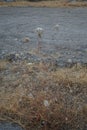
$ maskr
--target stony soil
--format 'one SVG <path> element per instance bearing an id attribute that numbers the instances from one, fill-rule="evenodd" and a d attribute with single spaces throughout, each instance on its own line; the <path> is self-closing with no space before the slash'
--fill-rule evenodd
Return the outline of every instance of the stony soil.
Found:
<path id="1" fill-rule="evenodd" d="M 19 129 L 15 123 L 17 123 L 23 128 L 27 130 L 59 130 L 87 130 L 87 26 L 87 8 L 41 8 L 23 7 L 19 8 L 15 7 L 10 7 L 6 8 L 2 7 L 0 9 L 0 120 L 5 122 L 6 124 L 0 123 L 0 130 L 4 129 L 10 129 L 14 130 L 14 125 L 17 129 Z M 38 41 L 37 35 L 34 30 L 38 27 L 43 27 L 44 31 L 41 41 L 41 49 L 38 53 L 37 47 Z M 59 24 L 59 30 L 55 32 L 54 27 L 57 24 Z M 6 121 L 14 122 L 7 124 Z"/>

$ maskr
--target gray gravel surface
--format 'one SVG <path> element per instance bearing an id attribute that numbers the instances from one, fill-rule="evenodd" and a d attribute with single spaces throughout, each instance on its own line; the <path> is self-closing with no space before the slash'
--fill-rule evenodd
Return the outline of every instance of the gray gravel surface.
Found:
<path id="1" fill-rule="evenodd" d="M 44 30 L 44 32 L 42 40 L 42 53 L 47 55 L 47 56 L 44 61 L 50 62 L 51 59 L 56 59 L 60 65 L 61 66 L 65 64 L 67 62 L 76 62 L 87 63 L 87 8 L 46 8 L 18 7 L 1 7 L 0 10 L 0 57 L 1 59 L 5 57 L 6 57 L 10 60 L 16 60 L 27 59 L 32 61 L 43 59 L 43 58 L 39 56 L 34 54 L 30 54 L 32 50 L 36 49 L 37 45 L 37 34 L 33 31 L 38 27 L 42 27 Z M 0 123 L 0 130 L 21 130 L 21 128 L 15 124 L 7 123 Z M 55 32 L 54 28 L 53 28 L 55 24 L 59 24 L 59 28 L 58 32 Z M 30 41 L 26 43 L 23 43 L 23 39 L 26 37 L 30 37 Z"/>
<path id="2" fill-rule="evenodd" d="M 42 52 L 50 56 L 50 54 L 54 54 L 59 53 L 61 57 L 56 57 L 57 61 L 61 63 L 65 63 L 67 61 L 71 61 L 68 59 L 72 59 L 73 62 L 76 62 L 87 63 L 87 8 L 81 8 L 83 7 L 75 8 L 42 8 L 22 7 L 1 7 L 0 10 L 0 58 L 3 58 L 5 54 L 6 55 L 10 53 L 16 53 L 21 54 L 21 53 L 25 55 L 31 51 L 32 50 L 36 49 L 37 45 L 37 34 L 33 31 L 38 27 L 42 27 L 44 30 L 44 32 L 42 40 Z M 24 43 L 23 44 L 23 40 L 26 36 L 30 38 L 30 42 Z M 53 28 L 55 24 L 59 24 L 59 28 L 58 32 L 55 32 L 54 28 Z"/>
<path id="3" fill-rule="evenodd" d="M 4 122 L 0 122 L 0 130 L 23 130 L 21 127 L 16 124 Z"/>

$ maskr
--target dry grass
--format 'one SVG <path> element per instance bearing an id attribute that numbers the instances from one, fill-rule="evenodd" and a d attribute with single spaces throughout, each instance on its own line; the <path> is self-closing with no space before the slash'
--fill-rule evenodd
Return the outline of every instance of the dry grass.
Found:
<path id="1" fill-rule="evenodd" d="M 77 2 L 69 3 L 65 1 L 48 1 L 34 2 L 28 2 L 22 1 L 20 2 L 0 2 L 0 6 L 6 6 L 4 7 L 13 6 L 11 7 L 20 6 L 26 6 L 39 7 L 79 7 L 83 6 L 83 7 L 87 6 L 87 2 Z"/>
<path id="2" fill-rule="evenodd" d="M 63 130 L 63 128 L 68 129 L 76 130 L 85 129 L 87 122 L 87 106 L 86 102 L 87 90 L 87 68 L 79 65 L 71 68 L 58 68 L 57 67 L 55 71 L 49 71 L 52 66 L 51 65 L 47 65 L 41 62 L 42 63 L 35 64 L 37 63 L 30 64 L 25 61 L 26 62 L 14 63 L 9 63 L 9 68 L 3 69 L 3 73 L 1 76 L 0 97 L 0 120 L 12 121 L 17 123 L 27 130 L 52 130 L 50 129 L 59 130 Z M 6 76 L 4 73 L 5 73 L 6 69 L 10 72 Z M 47 101 L 48 103 L 46 106 L 43 101 Z M 6 61 L 5 66 L 7 63 Z"/>
<path id="3" fill-rule="evenodd" d="M 5 70 L 8 62 L 4 60 L 0 60 L 0 71 L 1 71 Z"/>

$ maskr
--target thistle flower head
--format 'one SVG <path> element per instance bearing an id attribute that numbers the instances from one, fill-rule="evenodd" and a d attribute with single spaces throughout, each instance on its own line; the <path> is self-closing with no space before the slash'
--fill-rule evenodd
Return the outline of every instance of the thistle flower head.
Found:
<path id="1" fill-rule="evenodd" d="M 38 35 L 40 37 L 40 39 L 43 33 L 43 28 L 42 28 L 39 27 L 35 29 L 35 31 Z"/>

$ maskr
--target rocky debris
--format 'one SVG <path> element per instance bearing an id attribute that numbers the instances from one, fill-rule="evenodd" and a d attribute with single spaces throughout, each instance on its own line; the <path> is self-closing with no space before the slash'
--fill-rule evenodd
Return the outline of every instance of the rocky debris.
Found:
<path id="1" fill-rule="evenodd" d="M 77 59 L 77 58 L 72 56 L 72 57 L 67 59 L 66 57 L 60 57 L 56 58 L 58 57 L 54 58 L 49 56 L 50 57 L 45 57 L 45 58 L 41 55 L 33 54 L 26 52 L 28 53 L 17 53 L 13 52 L 15 53 L 5 54 L 7 55 L 4 54 L 0 59 L 4 59 L 10 62 L 27 61 L 28 63 L 28 65 L 32 65 L 34 63 L 41 63 L 47 66 L 50 70 L 51 71 L 56 70 L 58 66 L 59 67 L 69 67 L 69 68 L 74 66 L 78 64 L 78 63 L 83 66 L 87 66 L 87 62 L 83 60 L 82 62 L 82 59 Z"/>
<path id="2" fill-rule="evenodd" d="M 5 56 L 5 59 L 9 61 L 10 62 L 17 61 L 19 58 L 20 60 L 20 58 L 19 54 L 17 54 L 11 53 L 13 54 L 9 54 Z"/>

